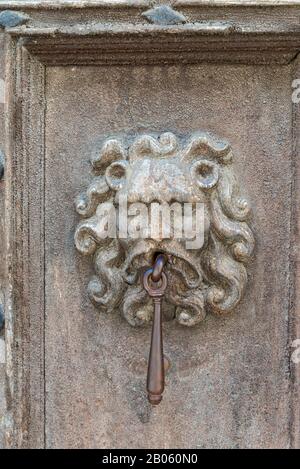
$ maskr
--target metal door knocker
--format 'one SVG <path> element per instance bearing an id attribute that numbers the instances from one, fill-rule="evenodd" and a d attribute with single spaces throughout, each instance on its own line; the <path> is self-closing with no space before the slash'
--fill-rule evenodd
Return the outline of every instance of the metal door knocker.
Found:
<path id="1" fill-rule="evenodd" d="M 88 284 L 88 294 L 99 309 L 111 312 L 120 310 L 131 326 L 142 326 L 152 322 L 152 336 L 148 372 L 148 393 L 150 402 L 155 405 L 160 402 L 164 386 L 164 368 L 161 323 L 163 319 L 161 308 L 162 297 L 177 322 L 183 326 L 193 326 L 201 322 L 209 311 L 221 315 L 231 312 L 241 300 L 247 283 L 247 266 L 252 257 L 254 248 L 254 237 L 249 225 L 250 209 L 246 200 L 240 196 L 239 188 L 232 168 L 233 152 L 228 142 L 219 140 L 210 134 L 201 132 L 178 139 L 173 133 L 168 132 L 160 135 L 144 135 L 133 139 L 111 138 L 105 141 L 92 157 L 94 177 L 86 192 L 76 199 L 76 210 L 82 218 L 75 231 L 75 243 L 79 253 L 92 256 L 95 273 Z"/>
<path id="2" fill-rule="evenodd" d="M 162 325 L 162 310 L 161 312 L 162 299 L 166 291 L 167 285 L 167 278 L 163 270 L 167 258 L 163 254 L 159 254 L 155 260 L 154 267 L 146 271 L 143 276 L 143 285 L 149 296 L 153 299 L 154 305 L 154 312 L 152 330 L 151 342 L 148 365 L 147 387 L 148 395 L 148 399 L 151 404 L 156 405 L 160 403 L 164 389 L 164 363 L 163 348 Z"/>

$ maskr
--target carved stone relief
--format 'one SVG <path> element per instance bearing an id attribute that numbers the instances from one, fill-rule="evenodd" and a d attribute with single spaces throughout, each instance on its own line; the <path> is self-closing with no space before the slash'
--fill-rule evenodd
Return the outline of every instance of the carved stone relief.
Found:
<path id="1" fill-rule="evenodd" d="M 250 209 L 246 200 L 240 196 L 239 188 L 232 167 L 233 154 L 230 144 L 207 133 L 198 133 L 186 138 L 177 138 L 173 133 L 163 133 L 159 137 L 144 135 L 131 140 L 111 138 L 105 141 L 102 147 L 92 158 L 92 165 L 95 176 L 85 193 L 79 196 L 76 202 L 76 210 L 83 219 L 76 228 L 75 243 L 79 252 L 92 257 L 95 273 L 88 286 L 88 292 L 91 299 L 100 309 L 111 312 L 120 307 L 128 322 L 135 327 L 152 321 L 153 305 L 141 283 L 141 275 L 152 263 L 156 253 L 164 253 L 169 257 L 166 269 L 169 287 L 164 300 L 167 308 L 180 324 L 191 327 L 204 319 L 208 311 L 221 315 L 231 312 L 242 298 L 247 282 L 247 264 L 253 255 L 254 239 L 249 223 Z M 139 203 L 148 206 L 153 202 L 164 204 L 180 203 L 202 204 L 204 208 L 203 224 L 204 242 L 200 249 L 187 249 L 184 240 L 173 237 L 166 239 L 162 236 L 140 238 L 120 236 L 103 238 L 103 212 L 99 208 L 103 203 L 112 204 L 119 214 L 121 201 L 126 198 L 128 205 Z"/>

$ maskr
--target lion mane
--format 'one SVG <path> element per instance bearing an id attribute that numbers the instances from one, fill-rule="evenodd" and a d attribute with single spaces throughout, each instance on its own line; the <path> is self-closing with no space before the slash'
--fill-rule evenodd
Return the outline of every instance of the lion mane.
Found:
<path id="1" fill-rule="evenodd" d="M 120 308 L 128 322 L 134 326 L 146 324 L 152 320 L 152 304 L 141 283 L 141 272 L 150 265 L 156 252 L 166 252 L 171 260 L 167 266 L 169 285 L 165 300 L 174 312 L 174 317 L 181 325 L 192 326 L 203 320 L 208 311 L 221 315 L 231 312 L 241 300 L 247 281 L 247 266 L 252 257 L 254 248 L 254 236 L 249 225 L 250 209 L 246 200 L 240 196 L 239 188 L 232 169 L 233 153 L 228 142 L 219 140 L 208 133 L 196 133 L 187 138 L 178 139 L 173 133 L 167 132 L 158 136 L 144 135 L 127 142 L 121 138 L 111 138 L 105 141 L 100 150 L 95 152 L 92 158 L 94 177 L 86 192 L 76 199 L 76 210 L 82 218 L 75 231 L 75 245 L 80 253 L 93 257 L 94 275 L 89 282 L 88 291 L 90 298 L 100 309 L 110 312 Z M 207 228 L 203 248 L 188 252 L 179 240 L 163 240 L 159 243 L 152 239 L 104 239 L 100 237 L 97 210 L 100 203 L 112 202 L 117 209 L 120 193 L 127 194 L 129 201 L 149 203 L 153 200 L 165 198 L 169 201 L 189 202 L 199 200 L 203 201 L 206 207 L 205 214 Z M 161 175 L 161 182 L 153 182 L 154 172 Z"/>

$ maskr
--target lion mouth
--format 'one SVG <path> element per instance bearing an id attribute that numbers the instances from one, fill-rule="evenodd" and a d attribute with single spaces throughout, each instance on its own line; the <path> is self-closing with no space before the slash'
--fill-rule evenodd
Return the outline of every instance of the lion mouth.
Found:
<path id="1" fill-rule="evenodd" d="M 175 277 L 179 280 L 181 284 L 187 288 L 192 289 L 198 288 L 202 282 L 202 274 L 200 264 L 200 257 L 198 252 L 188 252 L 179 241 L 172 240 L 168 240 L 157 242 L 153 240 L 139 240 L 128 250 L 123 272 L 124 281 L 128 284 L 132 285 L 137 283 L 141 275 L 146 269 L 151 268 L 157 255 L 160 254 L 165 254 L 167 261 L 165 268 L 168 277 L 172 278 Z"/>

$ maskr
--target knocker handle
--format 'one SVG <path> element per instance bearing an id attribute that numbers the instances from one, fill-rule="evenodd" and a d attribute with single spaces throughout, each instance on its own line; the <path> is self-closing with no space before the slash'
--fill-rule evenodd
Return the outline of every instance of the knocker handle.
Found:
<path id="1" fill-rule="evenodd" d="M 148 397 L 149 402 L 153 405 L 157 405 L 161 402 L 164 389 L 164 384 L 165 380 L 163 347 L 162 324 L 162 316 L 161 307 L 162 299 L 167 287 L 167 278 L 164 272 L 162 272 L 163 265 L 160 258 L 158 261 L 160 265 L 155 271 L 155 267 L 146 271 L 143 278 L 143 284 L 150 297 L 153 297 L 154 307 L 154 311 L 152 331 L 151 341 L 148 365 L 147 385 Z M 161 268 L 159 281 L 154 281 L 153 277 L 157 280 Z"/>

